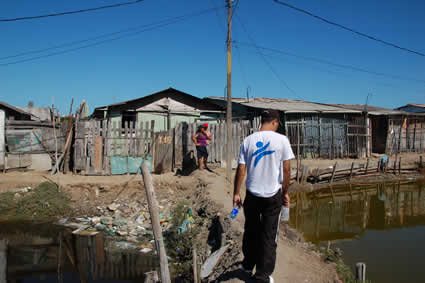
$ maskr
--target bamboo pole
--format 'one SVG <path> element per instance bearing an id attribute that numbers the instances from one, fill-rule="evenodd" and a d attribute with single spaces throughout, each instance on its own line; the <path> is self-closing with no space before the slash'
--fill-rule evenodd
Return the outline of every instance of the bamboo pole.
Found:
<path id="1" fill-rule="evenodd" d="M 159 256 L 158 258 L 160 266 L 160 275 L 162 283 L 171 283 L 167 257 L 163 241 L 162 232 L 160 224 L 158 203 L 156 199 L 151 175 L 146 161 L 141 166 L 143 181 L 144 181 L 147 199 L 151 220 L 154 234 L 155 242 L 156 249 Z"/>

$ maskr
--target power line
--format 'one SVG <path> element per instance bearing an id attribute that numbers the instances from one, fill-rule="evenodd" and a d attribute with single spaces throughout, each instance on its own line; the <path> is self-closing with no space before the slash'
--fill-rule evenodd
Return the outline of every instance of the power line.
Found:
<path id="1" fill-rule="evenodd" d="M 257 48 L 257 52 L 260 56 L 263 61 L 271 71 L 278 80 L 293 94 L 304 100 L 304 98 L 296 93 L 293 89 L 289 87 L 289 86 L 278 74 L 271 64 L 260 50 L 260 49 Z M 253 38 L 247 30 L 245 26 L 238 15 L 236 15 L 237 20 L 238 20 L 248 37 L 251 42 L 252 45 L 257 46 L 254 39 Z"/>
<path id="2" fill-rule="evenodd" d="M 290 8 L 315 18 L 324 22 L 338 27 L 351 32 L 360 36 L 370 39 L 395 48 L 411 53 L 421 56 L 425 56 L 425 54 L 420 52 L 416 51 L 403 47 L 400 46 L 390 42 L 382 40 L 370 35 L 357 31 L 353 29 L 337 23 L 333 22 L 322 17 L 316 15 L 310 12 L 294 6 L 285 2 L 284 2 L 277 0 L 272 0 L 276 3 Z"/>
<path id="3" fill-rule="evenodd" d="M 142 28 L 158 25 L 163 23 L 167 23 L 171 20 L 181 19 L 188 16 L 192 16 L 195 14 L 186 15 L 169 18 L 156 22 L 152 23 L 135 26 L 124 29 L 114 32 L 107 33 L 92 37 L 85 39 L 68 42 L 62 44 L 56 45 L 46 48 L 28 51 L 23 52 L 8 56 L 0 57 L 0 60 L 2 60 L 14 58 L 32 54 L 41 53 L 51 50 L 58 49 L 64 47 L 71 46 L 86 42 L 109 37 L 115 35 L 132 31 L 136 31 Z M 216 6 L 210 9 L 218 9 Z"/>
<path id="4" fill-rule="evenodd" d="M 163 27 L 182 21 L 186 20 L 192 17 L 199 16 L 214 11 L 214 10 L 223 8 L 225 6 L 220 6 L 192 13 L 163 20 L 154 23 L 148 24 L 142 26 L 130 28 L 123 30 L 94 37 L 77 41 L 70 42 L 39 50 L 31 51 L 26 52 L 15 55 L 4 57 L 2 58 L 12 58 L 20 56 L 23 54 L 27 54 L 40 53 L 47 50 L 57 49 L 62 47 L 74 45 L 85 42 L 106 37 L 113 35 L 127 32 L 127 33 L 123 35 L 99 41 L 85 45 L 60 51 L 38 56 L 28 58 L 14 61 L 6 63 L 0 64 L 0 66 L 5 66 L 32 61 L 40 59 L 68 53 L 82 49 L 91 47 L 110 42 L 115 41 L 127 37 L 137 35 L 144 32 L 156 29 Z M 141 27 L 145 27 L 138 31 L 137 29 Z M 128 31 L 135 30 L 137 31 L 132 32 L 128 32 Z"/>
<path id="5" fill-rule="evenodd" d="M 422 95 L 424 94 L 424 90 L 409 89 L 385 82 L 373 80 L 369 81 L 366 82 L 371 83 L 384 87 L 399 90 L 405 93 L 407 92 L 405 91 L 419 93 Z M 327 73 L 332 75 L 341 76 L 346 79 L 348 79 L 348 75 L 349 74 L 336 71 L 332 71 L 315 67 L 314 68 L 311 64 L 307 66 L 312 68 L 311 69 L 315 71 Z M 264 56 L 272 58 L 276 58 L 280 54 L 263 53 Z M 258 55 L 259 53 L 257 49 L 253 49 L 255 50 L 251 52 Z M 298 66 L 300 65 L 294 62 L 293 63 L 289 62 L 290 64 L 294 64 L 294 65 Z M 237 47 L 237 41 L 234 46 Z M 286 63 L 288 63 L 287 60 Z M 246 51 L 249 52 L 251 51 Z"/>
<path id="6" fill-rule="evenodd" d="M 324 64 L 355 71 L 371 74 L 378 76 L 389 77 L 393 79 L 403 80 L 415 82 L 425 84 L 425 80 L 418 79 L 406 77 L 390 74 L 379 72 L 368 70 L 364 68 L 357 67 L 349 65 L 332 62 L 327 60 L 318 58 L 300 55 L 281 50 L 273 48 L 266 47 L 255 45 L 248 43 L 235 41 L 235 43 L 240 45 L 273 52 L 293 57 L 304 60 L 316 62 L 322 64 Z"/>
<path id="7" fill-rule="evenodd" d="M 37 19 L 51 17 L 67 15 L 81 13 L 89 12 L 99 10 L 118 7 L 128 5 L 136 4 L 145 1 L 143 0 L 135 0 L 137 1 L 132 1 L 121 3 L 114 4 L 103 6 L 78 10 L 55 13 L 42 15 L 13 18 L 5 19 L 0 19 L 0 22 L 9 22 L 25 20 Z"/>

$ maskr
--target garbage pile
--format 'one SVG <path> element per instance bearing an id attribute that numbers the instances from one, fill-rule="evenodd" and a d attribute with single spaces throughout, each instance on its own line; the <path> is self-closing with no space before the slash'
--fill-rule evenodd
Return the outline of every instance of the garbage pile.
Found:
<path id="1" fill-rule="evenodd" d="M 127 242 L 138 243 L 149 243 L 140 246 L 143 252 L 150 252 L 153 246 L 148 242 L 153 243 L 153 234 L 149 210 L 147 204 L 139 201 L 134 201 L 130 203 L 124 203 L 114 202 L 106 206 L 98 206 L 96 216 L 90 217 L 69 218 L 61 219 L 58 224 L 74 229 L 72 233 L 79 235 L 87 235 L 91 236 L 102 232 L 105 236 L 116 237 Z M 163 233 L 167 232 L 172 226 L 170 222 L 172 217 L 171 210 L 173 203 L 167 200 L 162 200 L 159 205 L 160 213 L 160 221 Z"/>

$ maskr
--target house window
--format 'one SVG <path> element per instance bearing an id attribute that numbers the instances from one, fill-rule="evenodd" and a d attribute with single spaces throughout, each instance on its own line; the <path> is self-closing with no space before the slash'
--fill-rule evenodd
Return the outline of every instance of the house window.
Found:
<path id="1" fill-rule="evenodd" d="M 130 128 L 133 129 L 135 129 L 136 124 L 137 114 L 136 112 L 124 112 L 122 113 L 122 117 L 121 121 L 122 123 L 121 125 L 122 129 L 125 129 L 126 125 Z"/>

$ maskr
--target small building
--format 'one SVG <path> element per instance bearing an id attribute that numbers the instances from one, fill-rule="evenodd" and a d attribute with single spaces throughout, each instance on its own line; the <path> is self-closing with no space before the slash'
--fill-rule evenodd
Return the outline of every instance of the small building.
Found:
<path id="1" fill-rule="evenodd" d="M 276 98 L 233 98 L 232 111 L 235 119 L 251 121 L 251 126 L 257 129 L 260 125 L 260 113 L 265 109 L 271 109 L 278 110 L 281 114 L 281 118 L 279 132 L 286 135 L 289 139 L 293 147 L 294 153 L 298 153 L 306 158 L 327 157 L 325 158 L 348 157 L 359 157 L 369 155 L 370 151 L 367 146 L 365 123 L 361 110 L 347 109 L 335 106 L 299 100 Z M 206 100 L 219 105 L 225 104 L 225 99 L 220 97 L 209 97 Z M 363 127 L 363 132 L 357 131 Z"/>
<path id="2" fill-rule="evenodd" d="M 56 132 L 56 139 L 59 153 L 61 151 L 64 143 L 64 137 L 56 124 L 56 131 L 53 131 L 53 126 L 51 122 L 47 120 L 43 121 L 38 117 L 33 114 L 22 109 L 0 101 L 0 169 L 30 169 L 43 171 L 51 169 L 52 163 L 51 153 L 56 151 L 56 144 L 54 136 L 54 132 Z"/>
<path id="3" fill-rule="evenodd" d="M 371 147 L 373 153 L 380 153 L 393 154 L 401 152 L 425 152 L 425 125 L 424 121 L 425 115 L 418 113 L 413 113 L 399 110 L 395 110 L 386 108 L 367 105 L 341 104 L 331 104 L 331 105 L 347 109 L 363 111 L 365 117 L 367 116 L 367 122 L 370 128 L 371 138 Z"/>
<path id="4" fill-rule="evenodd" d="M 224 118 L 225 114 L 224 109 L 217 105 L 197 97 L 172 88 L 169 88 L 143 97 L 96 108 L 90 117 L 99 120 L 109 120 L 113 123 L 117 123 L 121 128 L 129 127 L 134 129 L 139 122 L 148 121 L 154 121 L 154 128 L 155 132 L 167 130 L 173 128 L 181 122 L 193 123 L 198 122 L 204 122 L 215 123 Z"/>
<path id="5" fill-rule="evenodd" d="M 425 104 L 415 104 L 411 103 L 397 108 L 395 109 L 397 110 L 414 113 L 425 113 Z"/>

